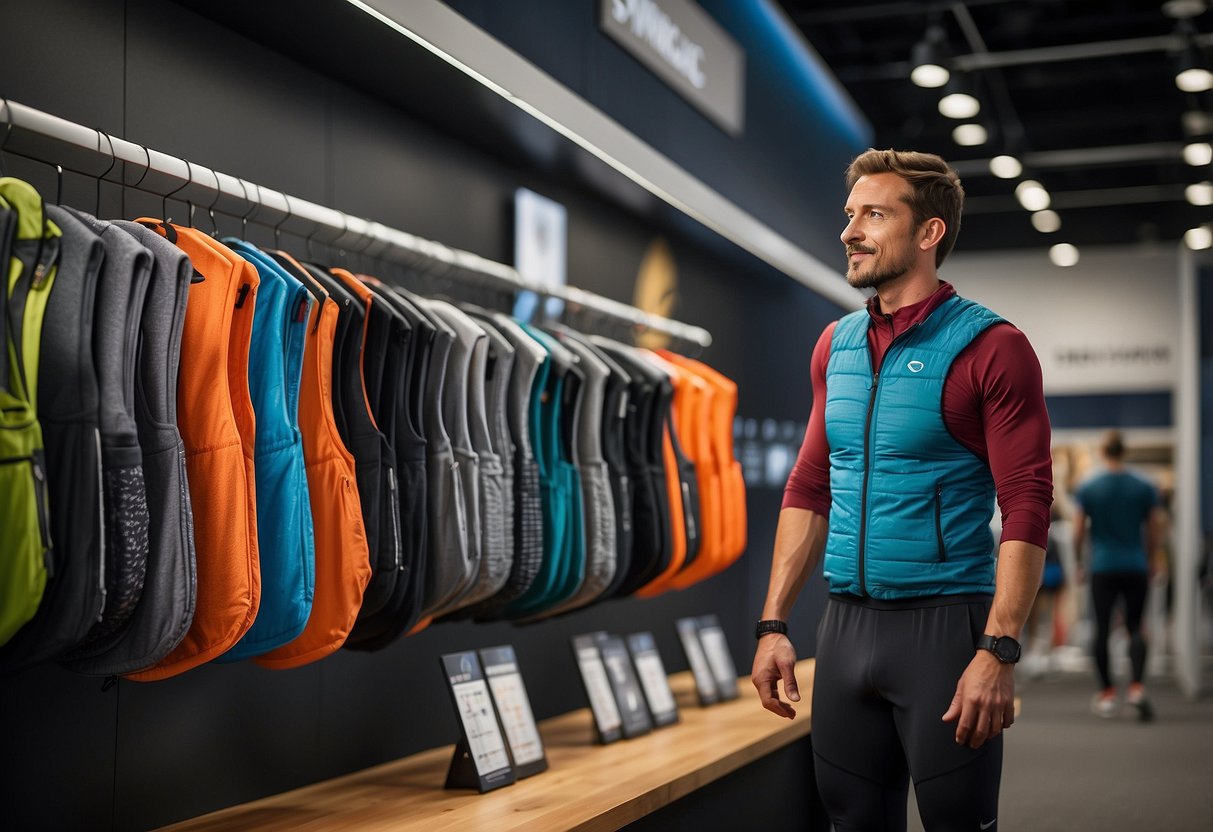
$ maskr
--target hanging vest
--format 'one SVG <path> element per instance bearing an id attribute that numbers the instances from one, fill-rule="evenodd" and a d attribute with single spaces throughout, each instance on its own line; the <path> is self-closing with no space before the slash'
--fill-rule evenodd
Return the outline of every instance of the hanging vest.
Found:
<path id="1" fill-rule="evenodd" d="M 994 546 L 989 526 L 993 511 L 994 485 L 988 465 L 952 437 L 943 420 L 941 405 L 946 376 L 956 356 L 982 332 L 1002 319 L 974 302 L 955 297 L 935 309 L 927 319 L 896 338 L 888 348 L 879 374 L 874 376 L 867 336 L 871 316 L 863 309 L 842 318 L 835 327 L 827 369 L 826 432 L 830 449 L 830 480 L 832 503 L 823 570 L 832 592 L 891 599 L 994 591 Z"/>
<path id="2" fill-rule="evenodd" d="M 413 629 L 423 614 L 429 539 L 429 522 L 427 458 L 429 443 L 424 409 L 427 379 L 436 330 L 428 317 L 394 287 L 361 275 L 393 308 L 403 325 L 400 334 L 403 365 L 396 392 L 398 398 L 395 441 L 397 468 L 400 483 L 399 502 L 404 563 L 408 571 L 407 580 L 399 580 L 392 615 L 383 620 L 379 637 L 368 636 L 358 642 L 367 649 L 379 649 Z"/>
<path id="3" fill-rule="evenodd" d="M 52 659 L 61 659 L 101 623 L 106 604 L 106 575 L 98 377 L 94 357 L 94 303 L 106 251 L 99 237 L 69 212 L 57 206 L 46 206 L 47 216 L 62 230 L 60 263 L 43 322 L 39 416 L 45 443 L 51 538 L 55 543 L 56 566 L 37 615 L 4 649 L 3 666 L 13 669 Z"/>
<path id="4" fill-rule="evenodd" d="M 582 342 L 590 347 L 609 370 L 604 394 L 602 418 L 603 456 L 607 466 L 615 518 L 616 568 L 610 584 L 603 590 L 602 597 L 613 597 L 627 577 L 630 567 L 633 547 L 632 508 L 635 497 L 633 481 L 629 470 L 625 448 L 626 419 L 628 410 L 630 377 L 620 364 L 599 347 L 586 339 Z"/>
<path id="5" fill-rule="evenodd" d="M 454 334 L 455 338 L 447 365 L 442 397 L 442 417 L 449 435 L 459 476 L 466 514 L 468 548 L 462 576 L 451 592 L 432 612 L 436 617 L 450 612 L 458 607 L 462 598 L 475 588 L 485 553 L 484 476 L 480 456 L 473 442 L 471 424 L 475 417 L 483 422 L 483 394 L 480 398 L 481 411 L 473 418 L 470 390 L 476 384 L 483 386 L 484 353 L 487 348 L 486 337 L 481 329 L 457 308 L 443 301 L 429 300 L 429 309 L 443 320 Z M 494 472 L 496 481 L 490 488 L 496 504 L 500 502 L 500 467 Z"/>
<path id="6" fill-rule="evenodd" d="M 249 361 L 249 385 L 256 417 L 255 466 L 257 509 L 257 530 L 262 586 L 260 605 L 255 623 L 236 645 L 223 656 L 222 661 L 235 661 L 259 655 L 293 641 L 306 626 L 314 595 L 315 567 L 314 536 L 298 411 L 303 357 L 311 300 L 304 286 L 256 247 L 231 237 L 222 242 L 254 266 L 259 277 Z"/>
<path id="7" fill-rule="evenodd" d="M 379 502 L 381 539 L 377 559 L 372 562 L 372 577 L 364 595 L 363 606 L 352 637 L 359 633 L 363 620 L 379 614 L 389 614 L 397 583 L 406 577 L 400 520 L 400 485 L 396 467 L 394 440 L 396 400 L 390 391 L 385 395 L 385 376 L 391 377 L 399 361 L 398 350 L 392 349 L 392 330 L 396 324 L 391 310 L 364 284 L 348 270 L 333 267 L 329 272 L 346 291 L 358 298 L 364 318 L 359 365 L 363 399 L 379 445 L 380 475 L 386 485 Z"/>
<path id="8" fill-rule="evenodd" d="M 482 548 L 480 569 L 475 584 L 461 600 L 453 617 L 466 618 L 479 604 L 496 595 L 509 579 L 514 560 L 513 511 L 513 476 L 507 463 L 512 463 L 512 450 L 505 419 L 505 399 L 514 352 L 508 341 L 493 327 L 466 309 L 459 310 L 483 333 L 483 348 L 474 352 L 468 383 L 469 424 L 473 447 L 480 459 L 481 481 L 480 509 Z"/>
<path id="9" fill-rule="evenodd" d="M 581 392 L 569 430 L 572 440 L 570 450 L 571 462 L 578 471 L 584 518 L 585 559 L 585 578 L 572 597 L 548 611 L 544 615 L 560 614 L 585 606 L 600 597 L 611 583 L 615 575 L 617 560 L 614 508 L 606 464 L 603 457 L 602 434 L 603 400 L 609 369 L 597 356 L 596 351 L 584 344 L 576 334 L 566 328 L 552 328 L 560 342 L 578 358 L 577 368 L 582 379 Z"/>
<path id="10" fill-rule="evenodd" d="M 666 423 L 673 392 L 667 377 L 641 359 L 627 346 L 595 335 L 591 340 L 625 368 L 631 380 L 625 434 L 625 450 L 634 485 L 632 555 L 627 576 L 616 592 L 620 595 L 630 595 L 663 573 L 674 559 L 676 541 L 670 506 L 670 485 L 666 468 Z"/>
<path id="11" fill-rule="evenodd" d="M 107 638 L 125 625 L 141 596 L 147 569 L 149 516 L 135 410 L 135 397 L 140 323 L 151 274 L 152 254 L 122 229 L 73 209 L 66 209 L 101 239 L 106 252 L 93 309 L 93 353 L 100 393 L 99 417 L 103 482 L 105 577 L 106 597 L 104 613 L 81 642 L 81 647 Z"/>
<path id="12" fill-rule="evenodd" d="M 672 520 L 683 532 L 684 557 L 681 561 L 675 560 L 664 573 L 637 592 L 640 597 L 651 597 L 671 588 L 672 582 L 686 569 L 693 568 L 700 554 L 702 517 L 699 482 L 693 459 L 684 451 L 684 447 L 692 447 L 700 415 L 701 387 L 706 386 L 697 378 L 682 368 L 663 359 L 655 353 L 643 350 L 640 356 L 652 363 L 670 379 L 674 392 L 667 424 L 667 439 L 665 451 Z"/>
<path id="13" fill-rule="evenodd" d="M 110 643 L 73 651 L 60 662 L 73 671 L 95 675 L 119 675 L 158 663 L 182 641 L 192 622 L 196 599 L 196 565 L 184 446 L 177 425 L 177 392 L 181 342 L 187 299 L 193 271 L 187 256 L 161 236 L 137 223 L 118 221 L 112 222 L 150 252 L 154 262 L 140 323 L 140 345 L 136 375 L 135 413 L 146 489 L 149 524 L 147 571 L 140 599 L 125 629 Z M 58 302 L 58 290 L 51 304 Z"/>
<path id="14" fill-rule="evenodd" d="M 691 443 L 695 448 L 694 463 L 699 480 L 703 537 L 701 552 L 694 563 L 674 577 L 669 585 L 674 588 L 683 589 L 718 573 L 735 561 L 744 548 L 745 532 L 744 482 L 741 476 L 740 465 L 732 456 L 732 435 L 736 404 L 736 385 L 713 369 L 700 362 L 663 350 L 658 353 L 671 362 L 696 375 L 704 384 L 701 405 L 702 410 L 695 439 Z"/>
<path id="15" fill-rule="evenodd" d="M 51 509 L 48 499 L 47 470 L 42 431 L 38 421 L 38 381 L 41 333 L 45 312 L 57 271 L 61 230 L 45 216 L 40 195 L 28 184 L 12 178 L 0 178 L 0 253 L 7 270 L 0 293 L 6 297 L 0 344 L 4 347 L 5 385 L 0 386 L 0 516 L 5 520 L 0 536 L 0 646 L 5 646 L 36 613 L 62 556 L 53 551 L 50 533 Z M 0 651 L 0 661 L 7 667 L 6 650 Z"/>
<path id="16" fill-rule="evenodd" d="M 254 267 L 202 231 L 143 218 L 142 223 L 180 247 L 189 256 L 196 276 L 190 287 L 182 338 L 177 407 L 178 425 L 186 450 L 187 473 L 194 523 L 197 588 L 195 614 L 189 630 L 179 645 L 156 665 L 126 675 L 137 681 L 150 681 L 171 677 L 218 657 L 235 645 L 254 623 L 259 605 L 261 585 L 257 538 L 254 448 L 256 425 L 248 384 L 248 358 L 259 277 Z"/>
<path id="17" fill-rule="evenodd" d="M 275 262 L 303 285 L 314 297 L 306 327 L 298 411 L 312 521 L 315 567 L 314 593 L 310 613 L 303 631 L 293 641 L 253 658 L 256 663 L 271 669 L 287 669 L 318 661 L 342 647 L 354 625 L 371 572 L 369 551 L 361 513 L 354 459 L 342 440 L 334 416 L 333 353 L 339 307 L 299 262 L 280 252 L 271 252 Z"/>
<path id="18" fill-rule="evenodd" d="M 544 557 L 544 523 L 539 472 L 531 420 L 533 411 L 537 410 L 547 370 L 547 353 L 537 341 L 526 333 L 516 321 L 502 313 L 490 313 L 486 320 L 504 336 L 514 350 L 514 360 L 508 383 L 506 419 L 513 448 L 513 502 L 511 513 L 514 555 L 509 576 L 504 587 L 494 596 L 469 612 L 478 620 L 491 620 L 497 617 L 508 604 L 529 591 L 540 571 Z"/>
<path id="19" fill-rule="evenodd" d="M 358 492 L 367 539 L 372 575 L 364 593 L 358 620 L 377 614 L 390 601 L 401 559 L 397 480 L 393 453 L 387 438 L 380 430 L 369 394 L 364 371 L 369 365 L 371 375 L 382 368 L 381 317 L 375 314 L 375 341 L 371 340 L 371 298 L 369 292 L 359 292 L 359 283 L 348 271 L 341 275 L 304 263 L 307 270 L 339 303 L 340 315 L 334 345 L 333 368 L 334 410 L 345 444 L 354 457 Z"/>

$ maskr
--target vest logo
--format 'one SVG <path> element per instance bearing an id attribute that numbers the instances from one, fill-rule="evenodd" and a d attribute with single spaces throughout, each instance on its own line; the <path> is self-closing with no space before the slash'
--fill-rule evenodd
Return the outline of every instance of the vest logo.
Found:
<path id="1" fill-rule="evenodd" d="M 921 361 L 916 360 L 912 360 L 907 364 L 907 368 L 913 373 L 917 373 L 923 370 L 925 366 Z"/>

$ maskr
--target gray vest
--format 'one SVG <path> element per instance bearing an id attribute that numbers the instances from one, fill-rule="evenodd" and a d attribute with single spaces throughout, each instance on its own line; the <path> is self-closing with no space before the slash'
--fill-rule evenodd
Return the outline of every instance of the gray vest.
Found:
<path id="1" fill-rule="evenodd" d="M 428 538 L 423 615 L 435 614 L 462 586 L 471 567 L 467 515 L 463 484 L 444 414 L 443 404 L 448 368 L 456 338 L 454 331 L 431 307 L 431 302 L 416 295 L 404 294 L 435 325 L 436 332 L 426 379 L 425 422 L 427 441 Z"/>
<path id="2" fill-rule="evenodd" d="M 464 313 L 446 301 L 432 300 L 429 307 L 453 330 L 456 339 L 451 351 L 442 398 L 443 416 L 457 463 L 466 507 L 469 555 L 466 574 L 453 593 L 443 603 L 436 615 L 449 613 L 461 606 L 483 599 L 481 588 L 492 579 L 482 574 L 496 575 L 501 565 L 485 563 L 488 558 L 501 558 L 504 508 L 501 503 L 501 463 L 489 446 L 484 408 L 484 376 L 487 353 L 487 338 L 482 329 Z"/>
<path id="3" fill-rule="evenodd" d="M 149 514 L 134 406 L 140 323 L 152 268 L 152 255 L 127 232 L 79 211 L 68 210 L 102 239 L 106 252 L 94 309 L 94 356 L 100 393 L 100 420 L 103 474 L 103 503 L 105 511 L 106 604 L 102 619 L 92 628 L 84 643 L 103 638 L 122 628 L 140 599 L 146 573 L 148 553 Z"/>
<path id="4" fill-rule="evenodd" d="M 134 222 L 121 221 L 112 223 L 147 249 L 153 257 L 151 277 L 140 322 L 141 345 L 136 376 L 135 414 L 147 490 L 149 555 L 142 595 L 124 631 L 103 651 L 76 651 L 65 665 L 81 673 L 119 675 L 154 665 L 170 653 L 184 637 L 193 619 L 196 587 L 196 566 L 184 446 L 177 428 L 177 379 L 183 326 L 190 283 L 194 273 L 187 255 L 160 235 Z"/>
<path id="5" fill-rule="evenodd" d="M 480 621 L 495 618 L 504 606 L 528 592 L 538 574 L 543 560 L 543 520 L 538 467 L 531 440 L 530 407 L 536 377 L 547 356 L 543 347 L 531 337 L 509 316 L 496 312 L 487 314 L 486 320 L 513 347 L 513 360 L 506 384 L 504 414 L 512 451 L 512 505 L 508 506 L 511 522 L 508 528 L 513 540 L 513 559 L 510 573 L 505 584 L 497 594 L 470 612 Z"/>

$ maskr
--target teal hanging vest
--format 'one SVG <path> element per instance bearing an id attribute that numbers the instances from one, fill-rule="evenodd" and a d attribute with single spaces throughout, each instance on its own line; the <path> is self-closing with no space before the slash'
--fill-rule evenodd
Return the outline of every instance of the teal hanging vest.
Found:
<path id="1" fill-rule="evenodd" d="M 893 339 L 878 375 L 873 373 L 867 335 L 870 319 L 867 309 L 843 317 L 835 327 L 827 369 L 826 430 L 830 453 L 831 510 L 824 568 L 831 592 L 890 599 L 994 592 L 994 546 L 989 526 L 994 506 L 994 482 L 987 464 L 953 438 L 942 420 L 942 394 L 947 373 L 957 355 L 988 327 L 1003 320 L 976 303 L 955 296 L 935 309 L 927 319 Z"/>

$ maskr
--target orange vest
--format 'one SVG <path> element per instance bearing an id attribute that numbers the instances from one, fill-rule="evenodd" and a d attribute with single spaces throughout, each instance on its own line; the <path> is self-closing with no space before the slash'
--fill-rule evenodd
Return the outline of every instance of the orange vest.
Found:
<path id="1" fill-rule="evenodd" d="M 727 565 L 722 480 L 712 452 L 711 422 L 717 396 L 716 387 L 692 370 L 675 359 L 680 357 L 662 350 L 658 355 L 665 360 L 675 378 L 675 395 L 674 404 L 680 440 L 685 454 L 694 465 L 698 488 L 700 528 L 700 549 L 695 559 L 665 584 L 662 589 L 683 589 L 721 570 Z"/>
<path id="2" fill-rule="evenodd" d="M 255 419 L 248 384 L 248 359 L 258 279 L 255 267 L 203 232 L 150 219 L 138 220 L 175 243 L 189 256 L 196 274 L 189 291 L 182 341 L 178 386 L 178 426 L 185 446 L 196 555 L 197 600 L 192 625 L 182 642 L 156 666 L 126 675 L 136 681 L 151 681 L 174 676 L 223 654 L 247 632 L 255 620 L 260 600 L 260 566 L 257 547 L 254 460 Z"/>
<path id="3" fill-rule="evenodd" d="M 332 353 L 339 308 L 299 262 L 280 252 L 272 253 L 279 263 L 306 286 L 318 302 L 313 306 L 308 325 L 300 393 L 298 418 L 302 437 L 314 533 L 316 581 L 311 613 L 304 631 L 291 642 L 253 659 L 257 663 L 270 669 L 287 669 L 318 661 L 341 647 L 355 624 L 371 573 L 370 558 L 356 481 L 354 459 L 339 435 L 332 404 Z"/>
<path id="4" fill-rule="evenodd" d="M 694 577 L 699 581 L 726 568 L 738 559 L 746 549 L 747 525 L 744 479 L 740 462 L 735 459 L 733 447 L 733 424 L 736 413 L 738 392 L 736 383 L 704 363 L 664 350 L 659 353 L 668 360 L 696 374 L 709 383 L 714 389 L 708 426 L 711 454 L 711 463 L 719 483 L 721 527 L 720 532 L 721 549 L 716 560 L 716 566 L 709 574 Z M 673 584 L 681 589 L 688 585 L 680 576 Z"/>

